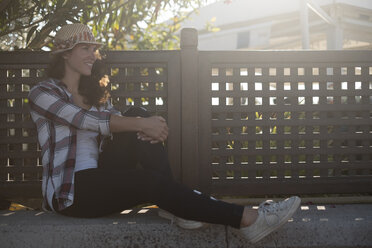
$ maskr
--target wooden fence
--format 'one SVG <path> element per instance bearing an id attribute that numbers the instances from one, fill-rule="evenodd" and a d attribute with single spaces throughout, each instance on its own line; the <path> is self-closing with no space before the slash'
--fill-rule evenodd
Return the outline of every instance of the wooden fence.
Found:
<path id="1" fill-rule="evenodd" d="M 242 196 L 281 194 L 346 193 L 372 193 L 372 51 L 197 51 L 197 35 L 195 29 L 184 29 L 181 34 L 181 49 L 176 51 L 108 51 L 106 62 L 111 70 L 110 79 L 114 106 L 122 110 L 131 105 L 146 107 L 150 112 L 166 117 L 170 128 L 170 136 L 166 144 L 175 177 L 191 187 L 219 195 Z M 44 52 L 0 52 L 0 195 L 7 197 L 40 197 L 42 166 L 34 125 L 30 119 L 27 96 L 30 88 L 45 78 L 45 72 L 50 56 Z"/>

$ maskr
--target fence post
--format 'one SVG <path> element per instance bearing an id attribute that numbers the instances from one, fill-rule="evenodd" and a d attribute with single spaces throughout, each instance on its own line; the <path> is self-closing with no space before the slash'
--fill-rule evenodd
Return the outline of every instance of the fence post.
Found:
<path id="1" fill-rule="evenodd" d="M 193 28 L 185 28 L 181 30 L 181 109 L 181 155 L 182 177 L 182 182 L 192 188 L 199 188 L 199 174 L 198 161 L 199 157 L 198 144 L 198 49 L 197 51 L 198 39 L 197 30 Z"/>

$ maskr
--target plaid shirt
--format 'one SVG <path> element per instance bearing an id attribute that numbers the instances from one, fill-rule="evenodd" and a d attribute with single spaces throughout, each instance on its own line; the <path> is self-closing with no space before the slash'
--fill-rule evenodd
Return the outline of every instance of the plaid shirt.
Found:
<path id="1" fill-rule="evenodd" d="M 48 79 L 33 87 L 30 91 L 28 96 L 31 116 L 37 127 L 38 139 L 41 149 L 43 169 L 42 191 L 44 199 L 43 206 L 45 208 L 47 202 L 53 210 L 53 194 L 57 200 L 59 211 L 72 205 L 74 197 L 74 173 L 76 153 L 77 135 L 77 130 L 81 129 L 95 131 L 102 135 L 101 144 L 106 137 L 110 136 L 109 122 L 111 114 L 116 114 L 120 115 L 120 112 L 114 109 L 109 101 L 97 111 L 88 111 L 77 106 L 72 103 L 72 95 L 68 92 L 66 87 L 61 81 L 53 79 Z"/>

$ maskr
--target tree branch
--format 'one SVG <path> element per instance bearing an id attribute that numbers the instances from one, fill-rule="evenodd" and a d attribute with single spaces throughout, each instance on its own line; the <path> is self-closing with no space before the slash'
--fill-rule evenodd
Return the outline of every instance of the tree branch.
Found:
<path id="1" fill-rule="evenodd" d="M 12 0 L 2 0 L 0 3 L 0 12 L 2 12 L 6 9 L 9 4 L 9 2 L 10 4 Z"/>
<path id="2" fill-rule="evenodd" d="M 0 33 L 0 37 L 7 35 L 11 33 L 12 33 L 25 29 L 29 28 L 41 22 L 46 21 L 48 17 L 47 16 L 39 20 L 34 22 L 27 25 L 19 26 L 18 28 L 14 28 L 14 29 L 1 32 Z"/>
<path id="3" fill-rule="evenodd" d="M 20 19 L 23 18 L 25 18 L 29 16 L 34 10 L 35 9 L 31 8 L 26 11 L 27 12 L 19 13 L 18 15 L 11 19 L 7 19 L 7 20 L 8 21 L 4 22 L 3 26 L 9 25 L 10 23 Z"/>

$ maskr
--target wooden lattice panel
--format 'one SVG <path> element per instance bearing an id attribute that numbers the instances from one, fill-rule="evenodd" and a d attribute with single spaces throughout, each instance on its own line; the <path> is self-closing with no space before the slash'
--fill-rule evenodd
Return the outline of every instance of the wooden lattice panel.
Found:
<path id="1" fill-rule="evenodd" d="M 1 187 L 0 196 L 13 197 L 40 197 L 41 192 L 40 188 L 42 176 L 41 151 L 37 141 L 36 128 L 30 117 L 27 96 L 32 86 L 46 79 L 46 69 L 50 59 L 47 52 L 15 52 L 13 53 L 2 53 L 0 63 L 0 179 Z M 174 135 L 167 141 L 172 150 L 170 158 L 175 170 L 179 170 L 179 146 L 174 143 L 180 142 L 178 137 L 179 133 L 179 120 L 177 115 L 169 121 L 168 104 L 169 100 L 168 95 L 168 67 L 173 66 L 172 72 L 179 70 L 179 64 L 174 62 L 176 53 L 160 53 L 147 51 L 136 53 L 133 57 L 131 52 L 107 52 L 109 58 L 105 60 L 110 78 L 112 102 L 118 110 L 124 111 L 133 106 L 145 107 L 151 114 L 161 115 L 167 119 Z M 173 75 L 173 87 L 178 88 L 179 81 L 175 80 Z M 173 94 L 173 99 L 180 99 L 178 91 L 177 94 Z M 174 107 L 179 108 L 179 103 L 173 100 Z"/>
<path id="2" fill-rule="evenodd" d="M 167 107 L 167 86 L 166 69 L 165 65 L 153 64 L 144 64 L 136 66 L 134 65 L 127 65 L 124 64 L 120 65 L 110 65 L 111 77 L 110 77 L 112 97 L 113 103 L 116 108 L 124 111 L 131 106 L 143 107 L 152 113 L 162 115 L 166 117 Z"/>
<path id="3" fill-rule="evenodd" d="M 278 179 L 298 180 L 302 178 L 321 178 L 354 177 L 372 174 L 372 65 L 322 64 L 311 65 L 307 63 L 283 64 L 263 64 L 259 65 L 249 64 L 211 64 L 209 74 L 209 89 L 211 109 L 210 158 L 209 163 L 214 183 L 232 181 L 250 181 Z"/>
<path id="4" fill-rule="evenodd" d="M 14 182 L 33 181 L 37 181 L 41 180 L 42 172 L 40 149 L 37 143 L 36 130 L 30 116 L 27 96 L 31 87 L 43 79 L 45 73 L 43 68 L 28 67 L 27 65 L 13 66 L 8 69 L 0 69 L 0 107 L 1 105 L 0 120 L 1 125 L 0 132 L 0 149 L 1 153 L 0 158 L 0 182 Z"/>

